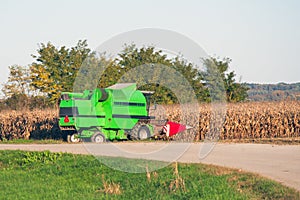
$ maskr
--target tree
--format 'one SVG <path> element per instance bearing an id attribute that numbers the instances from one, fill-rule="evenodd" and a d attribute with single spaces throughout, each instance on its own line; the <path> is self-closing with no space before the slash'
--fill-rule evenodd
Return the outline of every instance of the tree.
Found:
<path id="1" fill-rule="evenodd" d="M 133 44 L 131 45 L 126 45 L 119 55 L 119 57 L 116 61 L 121 69 L 119 75 L 119 82 L 136 82 L 140 90 L 156 91 L 152 97 L 152 100 L 158 103 L 170 103 L 175 98 L 171 95 L 171 91 L 164 87 L 164 83 L 159 84 L 161 80 L 162 74 L 163 72 L 159 69 L 157 67 L 158 65 L 163 66 L 171 66 L 170 60 L 167 59 L 167 56 L 162 54 L 162 51 L 156 51 L 154 47 L 146 47 L 138 48 Z M 154 68 L 156 68 L 156 72 L 154 72 Z"/>
<path id="2" fill-rule="evenodd" d="M 32 80 L 31 84 L 34 88 L 47 95 L 51 103 L 54 105 L 62 91 L 73 91 L 73 84 L 80 66 L 90 53 L 91 51 L 87 46 L 86 40 L 82 41 L 80 40 L 75 47 L 69 49 L 64 46 L 57 48 L 53 45 L 50 42 L 46 45 L 42 43 L 40 48 L 37 51 L 38 55 L 31 55 L 37 60 L 30 66 L 31 80 Z"/>
<path id="3" fill-rule="evenodd" d="M 201 77 L 197 69 L 194 68 L 192 64 L 186 61 L 182 56 L 178 56 L 172 59 L 170 58 L 160 50 L 156 50 L 153 46 L 138 48 L 134 45 L 127 45 L 119 55 L 119 57 L 116 61 L 118 65 L 120 65 L 119 75 L 121 82 L 130 82 L 134 81 L 138 83 L 139 89 L 144 90 L 155 91 L 152 97 L 152 100 L 158 103 L 162 103 L 169 104 L 181 102 L 186 102 L 192 100 L 191 95 L 195 94 L 196 98 L 202 99 L 203 93 L 203 86 L 200 81 Z"/>
<path id="4" fill-rule="evenodd" d="M 197 99 L 202 102 L 207 102 L 209 97 L 209 93 L 207 89 L 207 88 L 204 87 L 203 80 L 203 75 L 200 70 L 194 67 L 192 63 L 190 63 L 185 59 L 181 56 L 176 56 L 172 61 L 172 67 L 177 71 L 181 73 L 186 79 L 192 87 L 196 96 Z"/>
<path id="5" fill-rule="evenodd" d="M 28 96 L 24 94 L 19 93 L 15 93 L 17 94 L 14 94 L 10 97 L 5 100 L 5 104 L 7 108 L 14 110 L 25 110 L 29 109 L 30 105 L 30 101 Z"/>
<path id="6" fill-rule="evenodd" d="M 214 99 L 219 100 L 221 99 L 222 93 L 226 94 L 226 100 L 229 102 L 237 102 L 244 101 L 248 96 L 247 92 L 248 88 L 245 83 L 237 83 L 235 79 L 236 73 L 235 75 L 234 71 L 228 72 L 229 68 L 229 64 L 230 64 L 232 60 L 228 58 L 225 58 L 221 60 L 220 59 L 211 57 L 210 59 L 203 60 L 207 69 L 205 73 L 204 74 L 204 80 L 206 79 L 207 82 L 211 84 L 213 89 L 210 91 L 213 91 L 214 95 Z"/>
<path id="7" fill-rule="evenodd" d="M 5 99 L 2 105 L 7 108 L 9 108 L 15 110 L 27 109 L 29 106 L 30 102 L 28 97 L 30 96 L 30 85 L 31 79 L 30 81 L 29 71 L 28 67 L 25 67 L 17 65 L 12 65 L 14 66 L 9 66 L 9 71 L 10 71 L 9 75 L 8 80 L 3 86 L 2 91 L 5 95 Z"/>
<path id="8" fill-rule="evenodd" d="M 158 103 L 164 103 L 169 104 L 188 101 L 190 96 L 195 94 L 196 98 L 200 101 L 223 100 L 222 94 L 226 94 L 225 98 L 229 101 L 234 102 L 243 101 L 247 96 L 247 88 L 244 84 L 236 83 L 234 72 L 227 72 L 229 68 L 229 64 L 231 60 L 227 58 L 220 60 L 212 58 L 203 62 L 208 66 L 206 72 L 201 72 L 181 56 L 170 58 L 160 50 L 156 50 L 153 46 L 138 48 L 134 45 L 125 45 L 124 49 L 118 54 L 118 58 L 112 59 L 106 57 L 105 54 L 98 55 L 87 47 L 87 42 L 80 40 L 75 47 L 69 48 L 64 47 L 57 48 L 50 43 L 41 45 L 37 51 L 38 55 L 32 55 L 37 60 L 30 65 L 30 84 L 36 90 L 47 96 L 52 105 L 56 103 L 59 96 L 62 91 L 71 91 L 81 92 L 85 89 L 93 90 L 96 86 L 104 88 L 119 82 L 136 82 L 140 90 L 156 91 L 152 98 Z M 181 91 L 185 91 L 185 95 L 177 96 L 184 93 Z"/>
<path id="9" fill-rule="evenodd" d="M 206 89 L 208 97 L 207 100 L 207 102 L 215 101 L 219 102 L 223 102 L 226 101 L 226 97 L 224 83 L 224 79 L 218 67 L 217 67 L 212 59 L 204 59 L 203 61 L 205 68 L 205 70 L 201 72 L 203 79 L 203 83 Z"/>
<path id="10" fill-rule="evenodd" d="M 5 98 L 9 98 L 13 96 L 14 95 L 18 95 L 20 94 L 25 95 L 29 95 L 30 91 L 30 84 L 31 80 L 29 75 L 30 71 L 29 71 L 28 67 L 25 67 L 17 65 L 12 65 L 14 66 L 9 66 L 9 74 L 8 81 L 3 85 L 2 92 L 4 93 L 5 97 Z"/>
<path id="11" fill-rule="evenodd" d="M 119 71 L 122 69 L 116 63 L 114 60 L 106 58 L 105 54 L 99 55 L 98 57 L 95 53 L 91 53 L 85 60 L 77 74 L 76 81 L 75 79 L 74 86 L 73 90 L 77 92 L 81 92 L 84 90 L 92 90 L 96 88 L 97 87 L 101 88 L 105 88 L 112 85 L 116 83 L 118 79 L 120 74 Z"/>

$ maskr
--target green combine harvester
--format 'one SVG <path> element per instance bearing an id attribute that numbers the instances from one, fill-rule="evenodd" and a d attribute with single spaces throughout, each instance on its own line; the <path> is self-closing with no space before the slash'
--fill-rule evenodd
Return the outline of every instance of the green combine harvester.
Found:
<path id="1" fill-rule="evenodd" d="M 154 92 L 136 90 L 136 83 L 124 83 L 120 84 L 116 84 L 107 88 L 97 88 L 91 91 L 86 89 L 83 93 L 74 93 L 66 92 L 62 93 L 59 104 L 59 125 L 62 130 L 68 130 L 72 132 L 68 136 L 68 141 L 73 142 L 78 142 L 82 140 L 100 143 L 110 140 L 128 140 L 143 140 L 154 136 L 154 129 L 160 126 L 158 136 L 165 134 L 169 137 L 170 135 L 174 135 L 187 129 L 186 126 L 172 122 L 166 122 L 166 120 L 158 125 L 150 124 L 154 117 L 149 116 L 150 98 Z"/>
<path id="2" fill-rule="evenodd" d="M 153 92 L 143 91 L 136 90 L 136 84 L 132 83 L 125 83 L 123 84 L 117 84 L 107 88 L 103 89 L 98 88 L 92 91 L 86 90 L 82 93 L 70 93 L 66 92 L 62 93 L 59 105 L 59 125 L 62 130 L 77 130 L 77 133 L 71 134 L 69 138 L 71 142 L 76 142 L 80 139 L 89 139 L 93 142 L 99 143 L 108 140 L 113 140 L 136 139 L 141 140 L 149 138 L 153 135 L 154 128 L 149 122 L 153 117 L 148 116 L 149 110 L 149 98 Z"/>

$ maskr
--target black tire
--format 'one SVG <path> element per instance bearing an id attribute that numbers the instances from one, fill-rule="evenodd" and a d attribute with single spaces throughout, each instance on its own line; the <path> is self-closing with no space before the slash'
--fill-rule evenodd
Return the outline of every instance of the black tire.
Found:
<path id="1" fill-rule="evenodd" d="M 129 138 L 132 140 L 138 140 L 138 131 L 142 125 L 138 122 L 133 128 L 130 132 Z"/>
<path id="2" fill-rule="evenodd" d="M 143 125 L 138 129 L 138 133 L 137 133 L 139 141 L 140 140 L 144 140 L 150 138 L 150 131 L 148 126 L 144 125 Z"/>
<path id="3" fill-rule="evenodd" d="M 96 143 L 105 143 L 106 141 L 106 139 L 104 135 L 100 132 L 96 132 L 91 138 L 91 142 Z"/>

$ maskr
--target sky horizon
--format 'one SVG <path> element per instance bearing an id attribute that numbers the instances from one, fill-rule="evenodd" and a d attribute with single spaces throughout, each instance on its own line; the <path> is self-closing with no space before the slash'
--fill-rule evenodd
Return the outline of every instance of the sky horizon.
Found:
<path id="1" fill-rule="evenodd" d="M 232 59 L 230 70 L 235 70 L 238 81 L 241 77 L 242 82 L 255 83 L 277 83 L 281 82 L 290 83 L 300 82 L 300 68 L 298 60 L 298 52 L 300 52 L 300 11 L 300 1 L 294 0 L 281 1 L 277 0 L 269 0 L 261 1 L 255 0 L 242 2 L 237 0 L 189 1 L 184 2 L 167 0 L 162 2 L 157 0 L 141 2 L 136 0 L 126 1 L 92 1 L 67 0 L 39 1 L 35 0 L 23 1 L 12 0 L 1 2 L 0 13 L 0 19 L 2 30 L 0 34 L 1 46 L 0 61 L 1 75 L 1 84 L 6 83 L 9 72 L 8 66 L 15 65 L 28 65 L 34 61 L 30 54 L 35 54 L 39 44 L 50 42 L 56 46 L 75 46 L 78 40 L 86 39 L 92 50 L 112 37 L 121 33 L 142 28 L 157 28 L 171 30 L 184 35 L 196 42 L 205 50 L 208 55 L 222 57 L 228 57 Z"/>

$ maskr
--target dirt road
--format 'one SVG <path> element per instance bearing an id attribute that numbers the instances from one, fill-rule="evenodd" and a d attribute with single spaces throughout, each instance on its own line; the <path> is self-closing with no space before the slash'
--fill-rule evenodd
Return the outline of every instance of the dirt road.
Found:
<path id="1" fill-rule="evenodd" d="M 155 143 L 120 143 L 98 144 L 84 144 L 79 144 L 6 144 L 0 144 L 0 150 L 9 149 L 15 149 L 35 151 L 48 150 L 55 152 L 66 152 L 78 154 L 89 154 L 111 156 L 119 156 L 131 158 L 140 158 L 170 161 L 170 162 L 174 161 L 190 163 L 204 163 L 241 169 L 245 171 L 255 172 L 267 177 L 271 178 L 284 184 L 295 188 L 300 191 L 300 145 L 281 145 L 259 144 L 216 144 L 213 149 L 209 152 L 211 148 L 210 144 L 197 143 L 193 144 L 177 144 Z M 205 158 L 205 152 L 209 153 Z"/>

